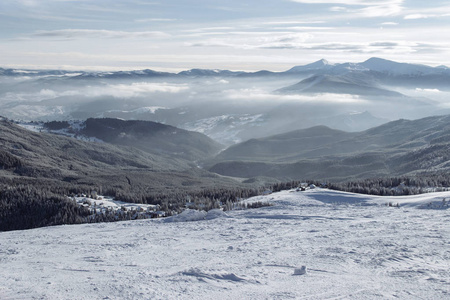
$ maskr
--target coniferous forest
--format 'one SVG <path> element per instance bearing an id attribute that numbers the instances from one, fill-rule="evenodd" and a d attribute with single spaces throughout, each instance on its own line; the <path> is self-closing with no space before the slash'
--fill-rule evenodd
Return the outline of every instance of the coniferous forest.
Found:
<path id="1" fill-rule="evenodd" d="M 194 204 L 190 207 L 206 210 L 217 208 L 228 208 L 232 204 L 244 199 L 261 194 L 265 191 L 270 190 L 274 192 L 296 188 L 304 185 L 308 186 L 312 184 L 336 190 L 358 193 L 385 196 L 410 195 L 429 192 L 446 190 L 450 183 L 450 175 L 444 174 L 408 177 L 376 178 L 344 182 L 320 182 L 311 180 L 282 182 L 254 188 L 207 188 L 196 191 L 187 192 L 182 190 L 170 193 L 150 193 L 143 190 L 124 191 L 118 188 L 108 188 L 92 185 L 76 185 L 48 180 L 17 179 L 10 179 L 0 178 L 0 231 L 27 229 L 55 225 L 120 221 L 146 217 L 142 215 L 134 215 L 130 212 L 121 214 L 110 213 L 93 215 L 87 208 L 80 206 L 68 197 L 79 193 L 88 195 L 93 191 L 102 191 L 103 194 L 125 202 L 158 205 L 168 215 L 181 212 L 185 208 L 188 201 Z"/>

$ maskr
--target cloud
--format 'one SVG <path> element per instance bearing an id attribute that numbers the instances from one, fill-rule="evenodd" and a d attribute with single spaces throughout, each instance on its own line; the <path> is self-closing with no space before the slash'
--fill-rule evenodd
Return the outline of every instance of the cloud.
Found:
<path id="1" fill-rule="evenodd" d="M 191 44 L 187 45 L 199 47 L 212 47 L 216 46 L 223 47 L 229 47 L 239 49 L 253 49 L 264 48 L 268 49 L 283 48 L 300 48 L 306 41 L 312 37 L 312 35 L 308 33 L 284 33 L 276 32 L 278 33 L 268 32 L 266 33 L 256 32 L 250 33 L 235 33 L 238 34 L 244 34 L 249 36 L 243 37 L 238 36 L 234 38 L 217 38 Z"/>
<path id="2" fill-rule="evenodd" d="M 29 93 L 25 92 L 19 93 L 10 92 L 3 94 L 0 103 L 2 104 L 10 102 L 36 102 L 48 99 L 52 99 L 63 96 L 71 96 L 80 95 L 80 91 L 70 91 L 58 92 L 51 89 L 42 89 L 41 91 L 33 93 Z"/>
<path id="3" fill-rule="evenodd" d="M 339 6 L 334 6 L 332 7 L 328 10 L 335 12 L 347 12 L 348 10 L 347 8 Z"/>
<path id="4" fill-rule="evenodd" d="M 31 37 L 54 38 L 70 39 L 83 38 L 93 38 L 116 39 L 139 38 L 163 38 L 170 37 L 170 35 L 166 33 L 159 31 L 143 31 L 139 32 L 125 31 L 101 30 L 83 29 L 63 29 L 61 30 L 42 30 L 38 31 L 31 35 Z"/>
<path id="5" fill-rule="evenodd" d="M 411 15 L 407 15 L 403 18 L 406 20 L 411 19 L 425 19 L 430 17 L 434 17 L 435 15 L 418 14 L 409 14 Z"/>
<path id="6" fill-rule="evenodd" d="M 187 32 L 198 33 L 209 32 L 214 32 L 222 30 L 225 31 L 236 30 L 236 27 L 224 26 L 222 27 L 203 27 L 203 28 L 187 29 L 182 31 Z"/>
<path id="7" fill-rule="evenodd" d="M 110 85 L 103 89 L 99 90 L 100 95 L 109 94 L 115 97 L 123 98 L 127 98 L 143 96 L 149 93 L 172 93 L 170 94 L 178 93 L 189 90 L 189 87 L 185 84 L 176 84 L 160 83 L 142 82 L 137 83 L 132 83 L 131 85 L 125 84 Z"/>
<path id="8" fill-rule="evenodd" d="M 410 20 L 423 19 L 434 18 L 449 17 L 450 15 L 450 13 L 440 14 L 425 14 L 417 13 L 415 14 L 410 14 L 405 16 L 404 19 L 406 20 Z"/>
<path id="9" fill-rule="evenodd" d="M 372 1 L 362 0 L 289 0 L 296 3 L 309 4 L 325 4 L 340 5 L 342 6 L 334 6 L 330 8 L 331 11 L 338 12 L 344 12 L 355 13 L 367 17 L 381 17 L 397 15 L 401 14 L 404 9 L 403 4 L 404 0 L 376 0 Z M 353 7 L 355 6 L 362 6 L 363 8 L 352 9 L 348 7 Z M 343 7 L 342 5 L 347 6 L 347 7 Z"/>
<path id="10" fill-rule="evenodd" d="M 24 101 L 25 102 L 36 102 L 49 99 L 54 99 L 60 97 L 74 96 L 95 97 L 109 96 L 116 98 L 129 98 L 142 97 L 154 93 L 177 94 L 185 91 L 189 91 L 189 86 L 185 84 L 153 83 L 146 82 L 138 82 L 140 83 L 124 84 L 119 84 L 100 86 L 88 86 L 82 89 L 73 90 L 57 91 L 50 89 L 42 89 L 41 91 L 33 93 L 7 93 L 2 95 L 1 103 L 16 102 Z"/>
<path id="11" fill-rule="evenodd" d="M 442 92 L 438 89 L 428 89 L 416 88 L 415 90 L 418 92 L 426 92 L 435 93 L 439 93 Z"/>
<path id="12" fill-rule="evenodd" d="M 293 21 L 272 21 L 266 22 L 263 24 L 270 25 L 286 25 L 303 24 L 322 24 L 326 22 L 324 21 L 297 21 L 291 20 Z"/>
<path id="13" fill-rule="evenodd" d="M 17 0 L 15 1 L 24 6 L 34 7 L 32 6 L 36 6 L 40 3 L 36 0 Z"/>
<path id="14" fill-rule="evenodd" d="M 408 9 L 405 13 L 404 19 L 407 20 L 428 19 L 431 18 L 436 18 L 449 17 L 450 15 L 450 6 L 446 5 L 448 6 L 439 6 L 429 7 L 418 9 L 416 8 Z"/>
<path id="15" fill-rule="evenodd" d="M 140 23 L 157 22 L 174 22 L 178 20 L 179 19 L 162 18 L 149 18 L 145 19 L 138 19 L 134 21 Z"/>
<path id="16" fill-rule="evenodd" d="M 190 90 L 189 89 L 189 86 L 185 84 L 154 83 L 154 82 L 136 82 L 138 83 L 126 84 L 111 84 L 104 86 L 87 87 L 84 91 L 65 91 L 57 96 L 74 95 L 74 93 L 78 93 L 80 95 L 88 97 L 92 97 L 111 96 L 115 98 L 132 98 L 145 96 L 149 94 L 158 93 L 175 94 Z"/>
<path id="17" fill-rule="evenodd" d="M 369 46 L 378 47 L 388 47 L 390 48 L 399 46 L 399 43 L 395 42 L 372 42 L 374 43 L 370 43 Z"/>
<path id="18" fill-rule="evenodd" d="M 326 93 L 309 95 L 283 95 L 270 93 L 264 90 L 256 88 L 248 88 L 246 89 L 231 89 L 224 92 L 224 99 L 246 101 L 256 102 L 254 101 L 272 103 L 275 101 L 278 103 L 288 102 L 303 103 L 326 104 L 363 104 L 368 103 L 368 100 L 362 98 L 356 95 Z"/>

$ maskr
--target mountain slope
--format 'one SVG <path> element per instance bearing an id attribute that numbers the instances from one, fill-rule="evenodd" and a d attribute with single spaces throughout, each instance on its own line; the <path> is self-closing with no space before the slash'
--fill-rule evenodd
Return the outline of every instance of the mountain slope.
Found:
<path id="1" fill-rule="evenodd" d="M 450 85 L 450 69 L 444 66 L 434 67 L 423 65 L 404 63 L 400 63 L 380 58 L 373 57 L 361 63 L 347 63 L 333 64 L 317 62 L 309 65 L 295 67 L 282 73 L 287 74 L 305 74 L 341 76 L 351 74 L 355 74 L 362 77 L 371 77 L 379 83 L 385 86 L 416 88 L 437 88 L 447 90 Z"/>
<path id="2" fill-rule="evenodd" d="M 354 135 L 354 134 L 328 128 L 324 126 L 317 126 L 311 128 L 293 131 L 283 134 L 271 136 L 266 138 L 256 139 L 251 139 L 242 143 L 232 146 L 221 152 L 215 159 L 220 160 L 274 161 L 280 159 L 290 156 L 294 154 L 299 155 L 306 154 L 312 150 L 343 140 L 348 139 Z"/>
<path id="3" fill-rule="evenodd" d="M 373 57 L 359 64 L 369 70 L 394 75 L 406 75 L 404 74 L 412 75 L 416 75 L 436 73 L 445 73 L 446 70 L 423 65 L 404 63 L 400 63 L 380 58 Z"/>
<path id="4" fill-rule="evenodd" d="M 81 135 L 85 137 L 98 139 L 107 143 L 117 145 L 130 146 L 152 154 L 163 155 L 169 158 L 178 158 L 191 160 L 195 160 L 211 156 L 217 153 L 223 146 L 203 134 L 180 129 L 172 126 L 150 121 L 124 120 L 112 118 L 105 118 L 97 119 L 91 118 L 81 123 L 57 122 L 49 122 L 45 124 L 45 127 L 56 132 Z"/>
<path id="5" fill-rule="evenodd" d="M 201 133 L 188 131 L 171 126 L 149 121 L 127 121 L 116 119 L 105 118 L 103 119 L 90 119 L 86 120 L 84 129 L 79 132 L 91 137 L 95 137 L 112 144 L 131 146 L 152 153 L 159 153 L 192 160 L 203 158 L 216 154 L 223 146 Z"/>
<path id="6" fill-rule="evenodd" d="M 329 63 L 327 60 L 323 59 L 320 60 L 306 65 L 300 66 L 296 66 L 284 72 L 287 73 L 296 73 L 309 72 L 314 71 L 314 72 L 332 69 L 334 65 Z"/>
<path id="7" fill-rule="evenodd" d="M 119 190 L 123 193 L 129 192 L 138 193 L 146 192 L 151 193 L 166 192 L 170 194 L 179 190 L 193 190 L 214 185 L 219 186 L 236 186 L 237 182 L 222 178 L 197 168 L 191 161 L 180 158 L 170 157 L 140 150 L 134 147 L 94 142 L 86 142 L 71 138 L 53 134 L 32 132 L 22 128 L 8 121 L 0 120 L 0 178 L 28 178 L 36 183 L 40 180 L 50 180 L 56 182 L 78 184 L 84 184 Z"/>
<path id="8" fill-rule="evenodd" d="M 318 127 L 302 131 L 296 131 L 263 139 L 253 140 L 233 146 L 219 154 L 211 164 L 209 170 L 224 175 L 240 177 L 269 176 L 282 179 L 295 179 L 308 178 L 341 180 L 351 178 L 411 174 L 409 173 L 446 171 L 450 169 L 450 134 L 450 116 L 437 116 L 412 121 L 404 120 L 399 120 L 358 133 L 333 132 L 331 129 Z M 305 132 L 316 133 L 315 137 L 307 136 Z"/>

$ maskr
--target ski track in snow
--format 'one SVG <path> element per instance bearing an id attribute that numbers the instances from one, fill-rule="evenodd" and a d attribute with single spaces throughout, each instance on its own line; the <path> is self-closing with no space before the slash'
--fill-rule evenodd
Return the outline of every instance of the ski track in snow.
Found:
<path id="1" fill-rule="evenodd" d="M 450 193 L 429 194 L 411 197 L 385 198 L 317 189 L 305 192 L 286 191 L 254 199 L 274 202 L 275 206 L 228 212 L 228 217 L 218 214 L 216 219 L 185 222 L 166 222 L 162 219 L 109 223 L 60 226 L 0 233 L 0 299 L 351 299 L 450 299 L 450 209 L 417 209 L 423 203 L 450 197 Z M 387 207 L 385 202 L 402 203 L 401 208 Z M 298 272 L 302 266 L 306 266 L 306 273 Z"/>

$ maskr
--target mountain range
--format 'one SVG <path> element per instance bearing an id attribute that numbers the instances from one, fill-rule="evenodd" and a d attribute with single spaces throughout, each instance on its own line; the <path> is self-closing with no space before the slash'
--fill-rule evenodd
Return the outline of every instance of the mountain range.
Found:
<path id="1" fill-rule="evenodd" d="M 450 76 L 450 68 L 443 66 L 433 67 L 419 64 L 401 63 L 374 57 L 360 63 L 339 63 L 333 64 L 324 59 L 306 65 L 296 66 L 282 72 L 275 72 L 264 70 L 253 72 L 236 71 L 213 69 L 194 69 L 178 72 L 180 73 L 160 72 L 149 69 L 130 71 L 114 71 L 110 72 L 92 71 L 41 70 L 19 69 L 8 69 L 0 68 L 0 75 L 7 76 L 22 76 L 24 75 L 32 77 L 47 76 L 63 76 L 65 75 L 74 79 L 91 77 L 104 78 L 146 77 L 167 77 L 171 76 L 188 77 L 218 76 L 223 77 L 241 77 L 252 76 L 287 75 L 307 73 L 312 73 L 316 74 L 320 72 L 325 73 L 325 72 L 336 75 L 344 74 L 351 71 L 356 72 L 375 72 L 391 76 L 401 76 L 408 75 L 418 77 L 422 76 L 441 75 Z"/>
<path id="2" fill-rule="evenodd" d="M 45 121 L 85 120 L 91 118 L 118 118 L 126 120 L 142 120 L 156 122 L 206 134 L 221 144 L 228 146 L 253 138 L 259 138 L 320 125 L 324 125 L 334 129 L 357 132 L 400 118 L 414 119 L 450 112 L 445 103 L 446 94 L 450 85 L 450 70 L 445 66 L 435 67 L 394 62 L 378 58 L 372 58 L 364 62 L 332 64 L 324 60 L 301 66 L 296 66 L 283 72 L 260 71 L 248 72 L 224 70 L 194 69 L 176 73 L 160 72 L 148 69 L 132 71 L 102 72 L 50 70 L 26 70 L 0 69 L 0 111 L 12 119 L 30 121 L 36 120 Z"/>
<path id="3" fill-rule="evenodd" d="M 214 160 L 208 162 L 210 171 L 224 175 L 240 177 L 271 176 L 280 179 L 314 178 L 340 180 L 379 176 L 389 176 L 412 175 L 422 173 L 445 172 L 449 170 L 450 150 L 450 116 L 446 115 L 425 118 L 417 120 L 399 120 L 360 132 L 352 133 L 334 130 L 324 126 L 314 127 L 259 139 L 252 139 L 230 147 L 216 156 Z"/>

